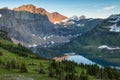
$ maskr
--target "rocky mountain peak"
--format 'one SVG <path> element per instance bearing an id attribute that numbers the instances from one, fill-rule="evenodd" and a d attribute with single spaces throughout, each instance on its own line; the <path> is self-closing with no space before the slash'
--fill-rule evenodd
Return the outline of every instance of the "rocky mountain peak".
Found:
<path id="1" fill-rule="evenodd" d="M 73 20 L 77 21 L 78 20 L 78 16 L 75 15 L 71 17 L 70 16 L 69 20 Z"/>
<path id="2" fill-rule="evenodd" d="M 112 15 L 111 15 L 107 18 L 110 19 L 115 19 L 120 18 L 120 14 L 114 14 Z"/>
<path id="3" fill-rule="evenodd" d="M 45 9 L 41 8 L 37 8 L 36 11 L 38 13 L 43 14 L 41 15 L 46 15 L 47 11 Z"/>
<path id="4" fill-rule="evenodd" d="M 36 7 L 34 5 L 30 4 L 26 5 L 24 5 L 17 8 L 15 8 L 12 10 L 19 11 L 27 11 L 32 13 L 36 13 Z"/>
<path id="5" fill-rule="evenodd" d="M 4 7 L 0 9 L 9 10 L 9 8 L 8 7 Z"/>
<path id="6" fill-rule="evenodd" d="M 57 12 L 53 12 L 53 13 L 48 12 L 44 9 L 42 8 L 38 8 L 35 6 L 31 4 L 27 4 L 29 5 L 25 5 L 12 9 L 15 11 L 26 11 L 32 13 L 44 15 L 47 15 L 49 20 L 53 23 L 56 22 L 61 21 L 67 19 L 67 17 L 62 15 Z"/>
<path id="7" fill-rule="evenodd" d="M 86 16 L 83 15 L 78 18 L 80 19 L 86 19 Z"/>
<path id="8" fill-rule="evenodd" d="M 51 14 L 58 15 L 60 14 L 58 12 L 54 12 Z"/>

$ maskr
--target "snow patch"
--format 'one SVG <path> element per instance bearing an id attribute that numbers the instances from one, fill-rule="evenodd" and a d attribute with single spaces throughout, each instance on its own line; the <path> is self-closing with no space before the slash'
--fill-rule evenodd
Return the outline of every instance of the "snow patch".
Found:
<path id="1" fill-rule="evenodd" d="M 94 20 L 95 19 L 91 18 L 89 19 L 87 20 L 90 21 Z"/>
<path id="2" fill-rule="evenodd" d="M 51 40 L 51 44 L 54 44 L 56 42 L 52 41 Z"/>
<path id="3" fill-rule="evenodd" d="M 83 24 L 78 24 L 76 26 L 84 27 L 83 26 L 85 25 Z"/>
<path id="4" fill-rule="evenodd" d="M 72 37 L 72 35 L 67 35 L 70 37 Z"/>
<path id="5" fill-rule="evenodd" d="M 75 20 L 75 21 L 79 20 L 77 16 L 76 15 L 71 17 L 70 16 L 69 20 Z"/>
<path id="6" fill-rule="evenodd" d="M 63 22 L 74 21 L 78 21 L 80 19 L 76 16 L 77 15 L 73 16 L 67 19 L 61 21 Z"/>
<path id="7" fill-rule="evenodd" d="M 114 25 L 107 27 L 111 29 L 108 31 L 113 32 L 120 32 L 120 26 L 117 26 L 115 23 Z"/>
<path id="8" fill-rule="evenodd" d="M 46 37 L 48 38 L 48 39 L 53 37 L 55 35 L 51 35 Z"/>
<path id="9" fill-rule="evenodd" d="M 37 45 L 35 44 L 31 45 L 28 45 L 29 48 L 33 47 L 37 47 Z"/>
<path id="10" fill-rule="evenodd" d="M 2 16 L 2 14 L 0 14 L 0 19 Z"/>
<path id="11" fill-rule="evenodd" d="M 61 21 L 63 22 L 67 22 L 69 20 L 67 19 L 63 20 Z"/>
<path id="12" fill-rule="evenodd" d="M 28 45 L 29 48 L 33 46 L 32 45 Z"/>
<path id="13" fill-rule="evenodd" d="M 44 38 L 43 36 L 43 40 L 46 40 L 47 39 L 46 35 Z"/>
<path id="14" fill-rule="evenodd" d="M 38 45 L 34 44 L 31 46 L 35 47 Z"/>
<path id="15" fill-rule="evenodd" d="M 56 21 L 55 20 L 54 24 L 60 24 L 60 22 Z"/>
<path id="16" fill-rule="evenodd" d="M 66 27 L 68 26 L 63 26 Z"/>
<path id="17" fill-rule="evenodd" d="M 74 24 L 76 23 L 74 21 L 71 21 L 67 23 Z"/>
<path id="18" fill-rule="evenodd" d="M 44 45 L 44 48 L 48 47 L 46 46 L 48 45 Z"/>
<path id="19" fill-rule="evenodd" d="M 35 34 L 32 34 L 32 36 L 35 36 Z"/>
<path id="20" fill-rule="evenodd" d="M 107 45 L 103 45 L 98 47 L 100 49 L 108 48 L 108 46 Z"/>
<path id="21" fill-rule="evenodd" d="M 120 49 L 119 47 L 113 47 L 115 48 L 111 47 L 110 47 L 106 45 L 102 45 L 97 48 L 101 49 L 105 49 L 112 50 L 116 50 Z"/>
<path id="22" fill-rule="evenodd" d="M 77 37 L 83 35 L 81 33 L 79 34 L 73 35 L 73 37 Z"/>

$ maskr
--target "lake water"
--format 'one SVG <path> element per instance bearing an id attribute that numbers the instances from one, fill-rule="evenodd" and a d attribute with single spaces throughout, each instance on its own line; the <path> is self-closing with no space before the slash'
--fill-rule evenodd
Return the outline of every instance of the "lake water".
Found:
<path id="1" fill-rule="evenodd" d="M 73 61 L 78 64 L 82 63 L 85 64 L 89 64 L 87 65 L 92 64 L 96 64 L 100 67 L 102 67 L 102 65 L 96 63 L 80 55 L 71 55 L 65 60 L 72 61 Z M 114 66 L 109 66 L 109 67 L 118 69 L 119 71 L 120 69 L 120 67 L 116 66 L 112 67 Z"/>
<path id="2" fill-rule="evenodd" d="M 77 62 L 75 63 L 81 64 L 79 63 L 88 64 L 95 64 L 95 62 L 93 62 L 90 60 L 80 55 L 73 55 L 69 57 L 68 56 L 67 60 Z"/>

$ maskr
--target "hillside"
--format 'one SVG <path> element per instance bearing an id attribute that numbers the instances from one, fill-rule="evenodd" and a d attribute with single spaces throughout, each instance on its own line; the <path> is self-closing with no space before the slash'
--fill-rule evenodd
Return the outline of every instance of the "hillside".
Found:
<path id="1" fill-rule="evenodd" d="M 46 68 L 48 67 L 49 63 L 49 61 L 39 57 L 39 56 L 35 54 L 29 50 L 22 46 L 18 44 L 19 45 L 14 44 L 10 39 L 6 32 L 2 31 L 0 31 L 0 79 L 3 80 L 14 80 L 12 79 L 17 80 L 17 79 L 24 80 L 39 80 L 39 78 L 47 80 L 55 80 L 57 79 L 47 77 L 47 75 L 40 75 L 33 69 L 36 69 L 40 67 L 40 63 L 41 64 Z M 22 72 L 21 73 L 19 68 L 24 64 L 27 66 L 27 70 L 30 72 L 26 73 L 26 71 L 24 74 L 24 71 Z"/>
<path id="2" fill-rule="evenodd" d="M 0 31 L 0 79 L 3 80 L 19 80 L 17 79 L 24 80 L 71 80 L 86 80 L 101 79 L 99 80 L 106 79 L 113 79 L 118 80 L 120 76 L 119 75 L 120 73 L 116 70 L 111 68 L 107 68 L 101 69 L 96 65 L 87 65 L 79 64 L 79 65 L 73 62 L 67 61 L 57 62 L 50 60 L 48 60 L 41 58 L 37 55 L 36 55 L 29 50 L 19 44 L 19 45 L 14 44 L 9 37 L 6 32 L 2 31 Z M 108 76 L 106 75 L 104 75 L 100 76 L 101 70 L 104 73 L 108 74 Z M 110 76 L 111 74 L 114 76 Z M 90 71 L 91 69 L 92 71 L 92 72 Z"/>

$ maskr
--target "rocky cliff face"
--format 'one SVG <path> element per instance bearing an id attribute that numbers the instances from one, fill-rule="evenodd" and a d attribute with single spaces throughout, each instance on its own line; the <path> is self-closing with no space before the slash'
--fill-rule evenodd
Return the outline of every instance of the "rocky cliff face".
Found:
<path id="1" fill-rule="evenodd" d="M 54 32 L 54 27 L 52 23 L 50 23 L 47 17 L 48 16 L 43 15 L 45 16 L 38 14 L 34 14 L 27 12 L 16 12 L 14 11 L 1 9 L 0 12 L 1 15 L 0 20 L 0 29 L 7 31 L 10 34 L 11 38 L 12 38 L 22 42 L 28 44 L 32 43 L 37 42 L 38 38 L 37 40 L 34 36 L 36 35 L 40 37 L 42 37 L 46 35 L 56 34 Z"/>
<path id="2" fill-rule="evenodd" d="M 92 29 L 93 28 L 102 21 L 98 19 L 91 20 L 87 19 L 83 19 L 75 21 L 74 22 L 73 20 L 74 24 L 64 25 L 66 24 L 56 24 L 56 25 L 50 22 L 46 14 L 50 14 L 45 12 L 47 11 L 43 10 L 45 9 L 39 8 L 34 7 L 36 6 L 30 5 L 25 5 L 24 8 L 18 7 L 22 10 L 18 11 L 20 10 L 16 8 L 13 10 L 5 9 L 7 8 L 0 9 L 0 30 L 4 30 L 8 32 L 12 40 L 16 43 L 20 43 L 24 45 L 25 46 L 29 47 L 33 47 L 40 46 L 49 47 L 49 45 L 56 45 L 66 43 L 70 41 L 72 37 L 73 38 L 79 36 L 83 33 L 87 31 Z M 54 12 L 52 17 L 56 17 L 59 13 Z M 68 22 L 71 23 L 73 22 Z M 59 16 L 58 17 L 59 19 Z"/>
<path id="3" fill-rule="evenodd" d="M 63 36 L 59 36 L 59 30 L 54 27 L 54 24 L 53 24 L 49 21 L 47 16 L 45 15 L 34 13 L 35 14 L 25 11 L 16 11 L 5 9 L 0 9 L 0 30 L 4 30 L 8 32 L 12 40 L 16 43 L 20 43 L 24 45 L 24 46 L 31 47 L 36 47 L 38 45 L 50 44 L 59 43 L 68 42 L 69 40 L 68 38 Z M 33 9 L 32 9 L 33 11 L 35 10 Z"/>
<path id="4" fill-rule="evenodd" d="M 47 15 L 49 20 L 52 22 L 52 23 L 61 21 L 66 19 L 68 18 L 56 12 L 50 13 L 45 10 L 46 9 L 40 8 L 36 8 L 34 5 L 30 4 L 28 5 L 24 5 L 17 8 L 15 8 L 12 10 L 19 11 L 27 11 L 33 13 L 35 13 L 43 15 Z"/>

